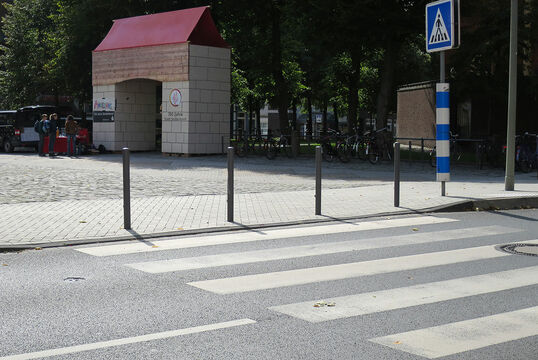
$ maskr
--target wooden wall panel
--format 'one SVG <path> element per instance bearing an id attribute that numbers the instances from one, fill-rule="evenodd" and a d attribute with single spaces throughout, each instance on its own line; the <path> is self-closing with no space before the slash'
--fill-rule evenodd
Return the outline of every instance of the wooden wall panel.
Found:
<path id="1" fill-rule="evenodd" d="M 188 43 L 155 46 L 124 49 L 97 52 L 93 52 L 92 57 L 92 80 L 93 86 L 100 85 L 108 85 L 118 83 L 127 80 L 142 78 L 164 82 L 179 81 L 188 81 L 189 65 L 189 50 Z"/>

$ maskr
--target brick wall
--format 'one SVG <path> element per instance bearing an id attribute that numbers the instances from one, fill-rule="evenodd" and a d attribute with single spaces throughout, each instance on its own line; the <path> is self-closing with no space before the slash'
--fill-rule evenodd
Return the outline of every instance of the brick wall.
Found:
<path id="1" fill-rule="evenodd" d="M 405 88 L 398 90 L 397 97 L 397 132 L 396 136 L 399 138 L 426 138 L 435 139 L 436 135 L 436 115 L 435 92 L 434 87 L 429 84 L 410 88 Z M 435 142 L 426 142 L 427 147 Z M 415 141 L 414 144 L 420 145 L 420 141 Z"/>
<path id="2" fill-rule="evenodd" d="M 94 86 L 99 85 L 108 85 L 118 83 L 127 80 L 138 78 L 150 79 L 163 82 L 168 81 L 184 81 L 188 80 L 188 43 L 182 43 L 180 44 L 173 44 L 156 46 L 142 47 L 96 52 L 92 52 L 92 82 Z"/>
<path id="3" fill-rule="evenodd" d="M 162 82 L 162 151 L 166 153 L 195 154 L 209 154 L 222 153 L 228 144 L 230 121 L 231 69 L 231 49 L 185 44 L 177 44 L 142 48 L 124 49 L 93 53 L 93 73 L 94 99 L 103 98 L 116 99 L 115 123 L 94 123 L 94 143 L 97 147 L 100 143 L 110 150 L 117 151 L 126 146 L 133 150 L 153 150 L 155 146 L 155 119 L 156 115 L 155 92 L 158 81 Z M 177 106 L 173 106 L 170 101 L 170 93 L 177 88 L 181 93 L 181 103 Z"/>
<path id="4" fill-rule="evenodd" d="M 107 150 L 118 151 L 127 146 L 130 150 L 137 151 L 142 151 L 155 150 L 155 139 L 156 117 L 157 113 L 156 106 L 156 89 L 159 83 L 155 81 L 142 79 L 138 79 L 121 82 L 114 85 L 106 85 L 94 86 L 94 99 L 101 98 L 114 99 L 116 103 L 115 121 L 108 123 L 94 123 L 93 130 L 93 141 L 96 146 L 104 145 Z"/>
<path id="5" fill-rule="evenodd" d="M 231 71 L 230 49 L 194 45 L 190 45 L 189 52 L 189 81 L 163 82 L 163 140 L 162 151 L 168 153 L 199 154 L 210 154 L 221 153 L 228 144 L 230 115 Z M 172 89 L 179 89 L 182 94 L 182 101 L 180 105 L 174 108 L 168 99 Z"/>

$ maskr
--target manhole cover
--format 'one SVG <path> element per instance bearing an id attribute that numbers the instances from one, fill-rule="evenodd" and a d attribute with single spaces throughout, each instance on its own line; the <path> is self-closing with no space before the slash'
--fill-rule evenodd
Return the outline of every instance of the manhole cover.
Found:
<path id="1" fill-rule="evenodd" d="M 85 278 L 83 277 L 68 277 L 64 279 L 64 281 L 71 282 L 73 282 L 85 280 Z"/>
<path id="2" fill-rule="evenodd" d="M 538 256 L 538 244 L 532 244 L 518 243 L 516 244 L 512 244 L 504 245 L 500 246 L 500 250 L 508 253 L 520 255 L 534 256 Z"/>

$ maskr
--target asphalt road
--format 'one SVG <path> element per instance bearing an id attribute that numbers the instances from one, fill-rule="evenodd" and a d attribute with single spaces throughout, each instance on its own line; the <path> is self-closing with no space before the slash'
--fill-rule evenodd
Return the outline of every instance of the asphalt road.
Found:
<path id="1" fill-rule="evenodd" d="M 495 249 L 496 244 L 538 242 L 538 210 L 511 211 L 459 213 L 361 220 L 357 223 L 338 223 L 315 226 L 257 230 L 250 233 L 226 233 L 188 238 L 154 240 L 0 253 L 0 360 L 40 358 L 63 359 L 418 359 L 431 358 L 454 359 L 538 359 L 538 257 L 508 254 Z"/>

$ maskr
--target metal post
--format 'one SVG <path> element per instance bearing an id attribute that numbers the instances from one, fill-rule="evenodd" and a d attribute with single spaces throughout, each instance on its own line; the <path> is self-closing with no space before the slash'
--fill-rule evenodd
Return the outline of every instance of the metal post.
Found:
<path id="1" fill-rule="evenodd" d="M 445 73 L 445 51 L 440 51 L 440 83 L 445 83 L 446 76 Z M 442 180 L 441 185 L 441 194 L 442 196 L 446 196 L 446 182 Z"/>
<path id="2" fill-rule="evenodd" d="M 506 161 L 505 180 L 505 191 L 514 191 L 514 178 L 515 156 L 515 139 L 516 117 L 517 81 L 517 35 L 518 13 L 518 0 L 511 0 L 510 40 L 509 67 L 509 78 L 508 101 L 507 137 Z"/>
<path id="3" fill-rule="evenodd" d="M 400 143 L 395 141 L 394 146 L 394 207 L 399 207 L 400 201 Z"/>
<path id="4" fill-rule="evenodd" d="M 408 158 L 410 162 L 412 159 L 412 142 L 410 139 L 408 144 L 409 148 L 409 156 Z"/>
<path id="5" fill-rule="evenodd" d="M 122 151 L 123 157 L 123 189 L 124 221 L 124 229 L 129 230 L 131 229 L 131 222 L 130 199 L 130 154 L 129 149 L 125 147 Z"/>
<path id="6" fill-rule="evenodd" d="M 315 158 L 316 166 L 316 177 L 315 210 L 315 215 L 321 215 L 321 174 L 322 168 L 321 170 L 322 159 L 321 146 L 316 146 Z"/>
<path id="7" fill-rule="evenodd" d="M 232 222 L 234 221 L 233 217 L 234 213 L 234 148 L 232 147 L 227 147 L 228 171 L 228 177 L 227 196 L 228 194 L 227 201 L 227 221 Z"/>

